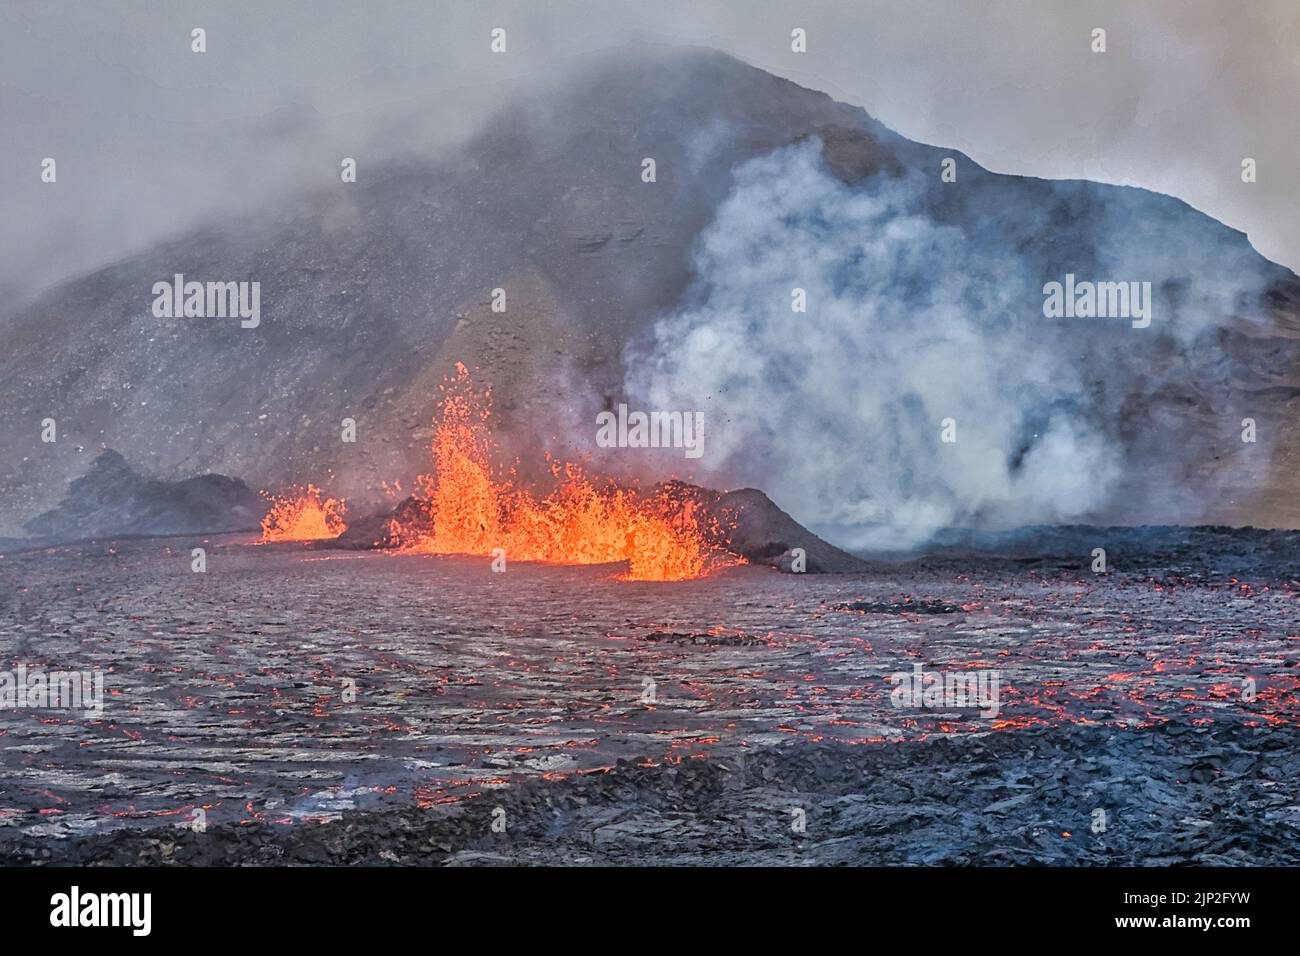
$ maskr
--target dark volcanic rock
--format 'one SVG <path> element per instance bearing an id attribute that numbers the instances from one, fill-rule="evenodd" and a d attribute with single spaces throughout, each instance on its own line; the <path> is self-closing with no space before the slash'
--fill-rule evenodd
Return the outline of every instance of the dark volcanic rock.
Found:
<path id="1" fill-rule="evenodd" d="M 327 546 L 353 550 L 385 549 L 398 547 L 402 542 L 396 527 L 405 528 L 409 531 L 422 529 L 429 524 L 426 507 L 414 496 L 407 496 L 392 510 L 378 512 L 349 522 L 347 530 L 337 538 L 329 542 Z"/>
<path id="2" fill-rule="evenodd" d="M 1074 525 L 1066 526 L 1030 526 L 1002 532 L 984 532 L 955 528 L 938 533 L 922 550 L 909 554 L 870 554 L 865 561 L 874 569 L 911 567 L 956 572 L 976 567 L 1016 569 L 1033 572 L 1066 571 L 1093 576 L 1094 548 L 1105 549 L 1108 572 L 1141 573 L 1165 583 L 1193 581 L 1226 581 L 1236 578 L 1278 582 L 1300 580 L 1300 531 L 1212 526 L 1142 526 L 1120 527 Z"/>
<path id="3" fill-rule="evenodd" d="M 351 550 L 383 549 L 396 546 L 396 542 L 392 534 L 393 512 L 378 512 L 359 519 L 350 520 L 344 533 L 329 542 L 329 546 Z"/>
<path id="4" fill-rule="evenodd" d="M 828 741 L 740 751 L 679 765 L 648 759 L 622 760 L 601 772 L 524 782 L 448 806 L 351 813 L 317 826 L 276 826 L 266 822 L 220 825 L 198 834 L 187 828 L 127 829 L 57 839 L 0 831 L 0 859 L 9 865 L 686 865 L 820 864 L 825 865 L 1295 865 L 1298 860 L 1290 795 L 1297 781 L 1293 729 L 1181 728 L 1186 734 L 1170 735 L 1163 726 L 1136 730 L 1066 726 L 1046 732 L 1012 732 L 975 739 L 938 738 L 892 746 L 853 746 Z M 1224 765 L 1217 773 L 1188 751 L 1205 747 Z M 489 821 L 502 810 L 510 822 L 508 835 L 493 833 Z M 795 807 L 806 815 L 806 830 L 796 833 L 789 823 Z"/>
<path id="5" fill-rule="evenodd" d="M 716 538 L 720 545 L 754 563 L 770 565 L 784 571 L 792 571 L 793 549 L 802 548 L 806 555 L 806 571 L 810 573 L 847 572 L 861 570 L 866 567 L 864 562 L 826 542 L 798 523 L 761 491 L 750 488 L 721 492 L 675 482 L 669 486 L 695 498 L 717 525 Z"/>
<path id="6" fill-rule="evenodd" d="M 216 533 L 257 529 L 267 503 L 241 480 L 212 473 L 174 482 L 148 478 L 133 470 L 120 453 L 107 449 L 94 460 L 85 475 L 71 482 L 67 493 L 59 506 L 28 521 L 24 527 L 35 538 L 49 540 L 70 540 L 101 536 L 160 535 L 188 533 Z"/>
<path id="7" fill-rule="evenodd" d="M 655 643 L 717 647 L 743 647 L 763 645 L 764 640 L 757 636 L 738 634 L 718 634 L 695 632 L 678 632 L 656 631 L 637 638 L 650 643 Z"/>
<path id="8" fill-rule="evenodd" d="M 915 601 L 909 598 L 898 601 L 858 601 L 838 605 L 836 609 L 865 613 L 890 613 L 947 614 L 955 613 L 961 610 L 959 605 L 939 600 L 927 600 Z"/>

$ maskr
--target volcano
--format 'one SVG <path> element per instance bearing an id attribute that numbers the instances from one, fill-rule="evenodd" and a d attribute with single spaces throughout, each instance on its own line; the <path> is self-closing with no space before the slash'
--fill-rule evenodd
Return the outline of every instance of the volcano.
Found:
<path id="1" fill-rule="evenodd" d="M 1253 277 L 1248 289 L 1195 328 L 1158 320 L 1139 345 L 1075 324 L 1059 334 L 1079 377 L 1077 397 L 1017 412 L 1017 436 L 997 456 L 1012 480 L 1083 423 L 1101 435 L 1123 474 L 1070 515 L 1025 512 L 1022 524 L 1049 518 L 1297 526 L 1296 450 L 1300 445 L 1300 282 L 1255 253 L 1246 238 L 1171 198 L 1136 189 L 991 174 L 957 152 L 907 141 L 857 109 L 713 51 L 694 49 L 641 49 L 587 61 L 554 82 L 536 84 L 465 143 L 444 155 L 375 166 L 354 184 L 302 193 L 252 218 L 214 224 L 52 289 L 5 321 L 8 334 L 0 372 L 7 407 L 0 431 L 11 464 L 0 478 L 0 534 L 50 507 L 97 449 L 112 447 L 148 473 L 174 480 L 205 471 L 239 476 L 262 489 L 313 481 L 362 508 L 382 505 L 379 484 L 423 469 L 441 380 L 462 361 L 494 388 L 502 445 L 529 461 L 566 446 L 592 451 L 595 415 L 618 407 L 656 321 L 702 295 L 698 248 L 750 164 L 780 150 L 807 149 L 848 198 L 939 170 L 955 158 L 961 179 L 931 193 L 908 220 L 941 228 L 972 255 L 996 235 L 1048 280 L 1072 273 L 1103 277 L 1111 226 L 1121 220 L 1142 248 L 1176 261 L 1177 276 L 1156 283 L 1171 311 L 1209 285 Z M 804 475 L 772 497 L 823 536 L 846 521 L 830 501 L 841 488 L 853 514 L 887 491 L 874 513 L 946 506 L 942 516 L 979 526 L 992 506 L 965 490 L 926 487 L 913 464 L 870 487 L 812 488 Z M 261 283 L 260 325 L 244 329 L 236 318 L 157 318 L 151 287 L 175 276 Z M 808 457 L 792 436 L 762 428 L 743 439 L 754 460 L 733 454 L 705 484 L 765 486 L 773 462 Z M 897 460 L 906 448 L 856 448 L 852 413 L 818 408 L 818 432 L 841 435 L 848 460 Z M 667 464 L 618 457 L 614 465 L 657 481 L 691 464 L 678 457 Z M 790 372 L 761 385 L 773 405 L 789 400 Z M 847 360 L 868 363 L 859 387 L 870 388 L 870 345 L 845 344 Z M 59 441 L 42 445 L 38 423 L 48 416 L 59 422 Z M 1243 447 L 1240 421 L 1258 421 L 1260 443 Z M 642 159 L 656 159 L 657 181 L 641 182 Z M 338 440 L 343 420 L 355 421 L 357 441 Z M 901 397 L 900 414 L 929 402 Z"/>
<path id="2" fill-rule="evenodd" d="M 1296 455 L 1300 442 L 1300 282 L 1236 233 L 1174 199 L 1133 188 L 996 175 L 955 151 L 905 140 L 857 109 L 706 49 L 639 48 L 582 61 L 531 85 L 460 145 L 428 158 L 361 162 L 359 179 L 286 197 L 249 218 L 214 223 L 57 287 L 3 318 L 0 535 L 24 527 L 31 538 L 0 541 L 0 731 L 8 761 L 0 783 L 0 860 L 21 863 L 423 864 L 514 863 L 1293 865 L 1300 747 Z M 94 694 L 53 701 L 61 672 L 88 675 Z M 452 385 L 470 378 L 491 404 L 463 400 Z"/>

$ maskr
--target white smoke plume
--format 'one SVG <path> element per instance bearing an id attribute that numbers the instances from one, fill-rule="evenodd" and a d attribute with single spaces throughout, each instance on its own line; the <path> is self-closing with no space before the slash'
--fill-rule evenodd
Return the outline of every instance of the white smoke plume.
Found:
<path id="1" fill-rule="evenodd" d="M 1233 289 L 1217 279 L 1187 280 L 1188 265 L 1211 253 L 1180 247 L 1194 241 L 1161 224 L 1174 248 L 1153 251 L 1125 200 L 1077 210 L 1093 238 L 1089 247 L 1031 254 L 1031 238 L 1052 231 L 1044 221 L 1011 223 L 986 208 L 976 222 L 956 226 L 935 215 L 938 175 L 875 176 L 854 186 L 842 182 L 823 165 L 821 143 L 810 141 L 755 159 L 736 170 L 734 187 L 695 252 L 696 283 L 682 309 L 657 321 L 651 340 L 632 344 L 625 356 L 628 392 L 649 408 L 705 410 L 706 432 L 703 479 L 761 487 L 797 518 L 840 544 L 859 549 L 908 548 L 947 526 L 1007 527 L 1081 520 L 1105 506 L 1126 466 L 1120 409 L 1158 387 L 1162 372 L 1129 357 L 1160 337 L 1183 349 L 1256 281 L 1246 269 Z M 1055 322 L 1043 317 L 1043 285 L 1073 263 L 1097 273 L 1080 278 L 1154 281 L 1157 324 L 1146 330 L 1112 318 Z M 807 313 L 792 311 L 792 289 L 807 290 Z M 956 442 L 941 441 L 943 420 L 954 419 Z"/>

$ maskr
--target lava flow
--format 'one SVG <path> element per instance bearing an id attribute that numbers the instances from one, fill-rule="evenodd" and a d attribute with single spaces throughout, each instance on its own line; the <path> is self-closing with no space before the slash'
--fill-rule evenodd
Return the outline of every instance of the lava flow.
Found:
<path id="1" fill-rule="evenodd" d="M 719 568 L 745 562 L 711 542 L 720 536 L 716 521 L 706 519 L 686 486 L 660 487 L 650 494 L 588 478 L 579 466 L 547 458 L 555 488 L 542 496 L 517 485 L 511 478 L 494 475 L 491 462 L 495 449 L 489 430 L 490 392 L 476 393 L 466 367 L 458 362 L 456 378 L 442 388 L 444 399 L 432 446 L 435 472 L 418 477 L 420 491 L 390 521 L 390 538 L 403 551 L 442 554 L 503 555 L 509 560 L 570 564 L 628 563 L 625 580 L 677 581 L 699 578 Z M 309 485 L 306 493 L 279 498 L 263 522 L 263 540 L 305 540 L 336 537 L 344 531 L 341 502 L 322 498 L 318 489 Z"/>
<path id="2" fill-rule="evenodd" d="M 273 506 L 261 522 L 263 541 L 300 541 L 335 538 L 346 530 L 344 502 L 338 499 L 323 498 L 320 489 L 309 484 L 304 492 L 281 496 L 269 496 Z"/>
<path id="3" fill-rule="evenodd" d="M 394 528 L 405 550 L 430 553 L 490 555 L 500 547 L 508 559 L 568 564 L 628 563 L 627 580 L 683 580 L 701 577 L 720 565 L 737 563 L 738 559 L 711 545 L 695 501 L 662 489 L 647 495 L 606 482 L 598 486 L 576 465 L 549 460 L 555 489 L 540 497 L 505 478 L 494 477 L 490 461 L 494 447 L 488 431 L 489 395 L 480 398 L 473 389 L 467 369 L 458 363 L 456 378 L 444 390 L 442 413 L 433 442 L 435 474 L 420 476 L 420 518 Z"/>

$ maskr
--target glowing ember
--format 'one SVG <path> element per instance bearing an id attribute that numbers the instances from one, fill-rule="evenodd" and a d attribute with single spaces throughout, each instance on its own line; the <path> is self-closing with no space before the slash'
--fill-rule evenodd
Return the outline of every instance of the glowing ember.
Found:
<path id="1" fill-rule="evenodd" d="M 487 426 L 489 402 L 473 393 L 467 369 L 458 363 L 456 380 L 444 388 L 443 413 L 432 444 L 436 473 L 419 477 L 428 525 L 397 526 L 405 549 L 427 553 L 491 555 L 495 548 L 503 548 L 507 559 L 572 564 L 629 562 L 628 580 L 684 580 L 703 576 L 714 568 L 740 560 L 709 545 L 696 503 L 662 490 L 651 495 L 609 485 L 599 487 L 575 465 L 550 461 L 555 488 L 543 498 L 493 475 L 490 462 L 493 449 Z"/>
<path id="2" fill-rule="evenodd" d="M 320 489 L 309 483 L 305 492 L 282 496 L 266 496 L 272 501 L 272 507 L 261 523 L 263 541 L 298 541 L 335 538 L 346 530 L 344 518 L 345 508 L 342 500 L 322 497 Z"/>

